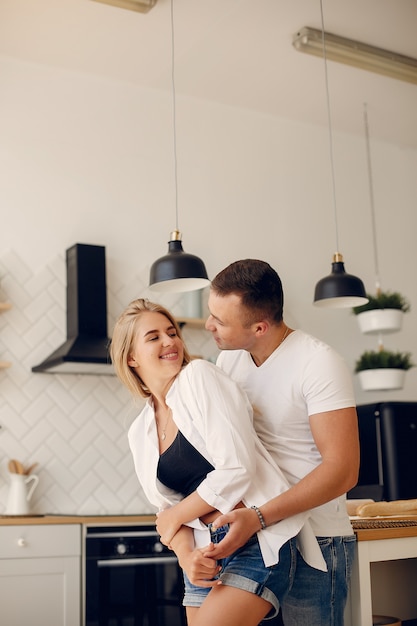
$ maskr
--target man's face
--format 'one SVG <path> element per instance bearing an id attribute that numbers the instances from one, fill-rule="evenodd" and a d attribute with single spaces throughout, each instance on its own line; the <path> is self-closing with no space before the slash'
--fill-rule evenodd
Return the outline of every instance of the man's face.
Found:
<path id="1" fill-rule="evenodd" d="M 208 302 L 209 316 L 205 325 L 206 329 L 210 331 L 219 349 L 224 350 L 229 350 L 242 349 L 250 351 L 255 337 L 253 326 L 248 328 L 243 326 L 242 321 L 244 318 L 240 297 L 235 294 L 231 294 L 226 296 L 219 296 L 214 291 L 210 291 Z"/>

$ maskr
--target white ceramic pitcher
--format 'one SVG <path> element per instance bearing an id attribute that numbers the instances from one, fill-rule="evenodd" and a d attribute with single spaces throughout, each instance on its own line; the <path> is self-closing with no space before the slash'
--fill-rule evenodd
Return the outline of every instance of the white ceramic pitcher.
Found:
<path id="1" fill-rule="evenodd" d="M 16 474 L 10 473 L 11 481 L 6 510 L 5 513 L 8 515 L 26 515 L 30 513 L 30 507 L 29 503 L 34 491 L 37 486 L 40 478 L 34 474 L 28 475 Z"/>

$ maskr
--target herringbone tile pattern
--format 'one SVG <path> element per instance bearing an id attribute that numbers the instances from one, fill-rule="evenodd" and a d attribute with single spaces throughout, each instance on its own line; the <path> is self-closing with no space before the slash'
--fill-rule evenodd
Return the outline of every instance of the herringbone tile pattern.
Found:
<path id="1" fill-rule="evenodd" d="M 126 436 L 129 425 L 140 409 L 141 405 L 134 406 L 130 397 L 114 376 L 32 374 L 31 367 L 39 363 L 66 339 L 66 272 L 64 255 L 54 259 L 36 274 L 12 249 L 0 256 L 0 301 L 10 301 L 14 307 L 0 315 L 0 360 L 10 361 L 13 366 L 0 372 L 0 514 L 5 510 L 9 485 L 8 460 L 13 457 L 25 463 L 39 462 L 36 472 L 41 480 L 33 495 L 31 507 L 34 513 L 108 514 L 139 513 L 154 511 L 142 493 L 135 475 Z M 141 296 L 162 301 L 146 290 L 147 272 L 126 278 L 113 275 L 107 261 L 107 290 L 109 334 L 116 318 L 131 299 Z M 215 345 L 207 332 L 184 328 L 184 335 L 191 353 L 211 357 L 216 355 Z M 163 303 L 178 315 L 183 314 L 181 296 L 164 296 Z"/>

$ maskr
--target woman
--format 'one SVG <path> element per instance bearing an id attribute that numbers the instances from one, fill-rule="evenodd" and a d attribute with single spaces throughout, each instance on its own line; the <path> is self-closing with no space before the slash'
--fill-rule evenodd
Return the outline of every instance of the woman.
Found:
<path id="1" fill-rule="evenodd" d="M 204 360 L 191 360 L 183 342 L 178 324 L 166 308 L 143 299 L 137 299 L 131 303 L 116 322 L 111 345 L 111 357 L 118 377 L 134 396 L 147 398 L 146 405 L 129 430 L 129 441 L 137 474 L 146 496 L 161 512 L 157 528 L 162 528 L 163 539 L 176 553 L 184 573 L 185 587 L 184 603 L 189 626 L 256 626 L 263 618 L 276 616 L 280 602 L 291 584 L 294 558 L 294 537 L 301 531 L 304 541 L 305 558 L 314 566 L 324 569 L 320 549 L 306 520 L 307 514 L 300 514 L 266 528 L 258 506 L 289 487 L 281 473 L 261 444 L 252 427 L 252 410 L 244 392 L 216 366 Z M 210 542 L 219 542 L 228 530 L 224 527 L 213 531 L 211 524 L 218 515 L 241 506 L 254 507 L 253 515 L 258 517 L 260 531 L 235 553 L 218 564 L 210 558 Z"/>

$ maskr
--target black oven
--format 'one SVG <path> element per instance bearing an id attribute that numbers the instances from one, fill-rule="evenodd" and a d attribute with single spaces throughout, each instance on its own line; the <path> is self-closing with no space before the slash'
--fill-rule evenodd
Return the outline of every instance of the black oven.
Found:
<path id="1" fill-rule="evenodd" d="M 154 525 L 136 525 L 132 526 L 87 526 L 85 535 L 84 590 L 84 626 L 186 626 L 185 612 L 182 606 L 183 588 L 182 573 L 174 553 L 164 546 L 160 541 Z"/>

